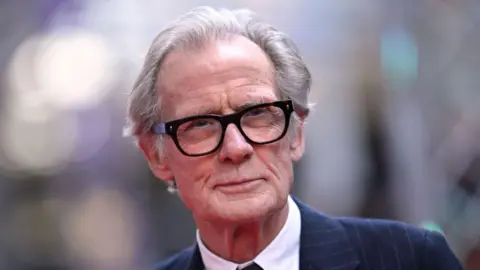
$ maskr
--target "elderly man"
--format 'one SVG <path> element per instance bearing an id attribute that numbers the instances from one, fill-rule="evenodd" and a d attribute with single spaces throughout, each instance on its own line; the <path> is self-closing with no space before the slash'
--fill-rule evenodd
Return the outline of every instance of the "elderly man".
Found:
<path id="1" fill-rule="evenodd" d="M 205 6 L 193 10 L 174 21 L 155 38 L 129 100 L 128 132 L 136 137 L 154 175 L 169 184 L 192 213 L 198 229 L 196 244 L 158 265 L 154 269 L 197 269 L 220 270 L 250 269 L 285 270 L 330 269 L 342 270 L 365 269 L 462 269 L 441 235 L 396 222 L 329 217 L 321 214 L 289 195 L 293 179 L 293 163 L 301 158 L 304 151 L 304 123 L 309 111 L 308 95 L 312 78 L 296 48 L 288 36 L 258 19 L 253 13 L 246 10 L 216 10 Z"/>

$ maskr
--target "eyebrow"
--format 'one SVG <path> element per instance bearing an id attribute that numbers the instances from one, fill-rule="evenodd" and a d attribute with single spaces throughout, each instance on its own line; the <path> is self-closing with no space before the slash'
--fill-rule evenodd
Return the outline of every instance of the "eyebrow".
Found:
<path id="1" fill-rule="evenodd" d="M 254 100 L 250 100 L 246 102 L 240 106 L 236 107 L 235 110 L 237 111 L 241 111 L 253 106 L 269 102 L 263 97 L 259 98 L 261 99 Z"/>
<path id="2" fill-rule="evenodd" d="M 206 106 L 201 106 L 197 108 L 196 108 L 194 112 L 193 113 L 189 113 L 189 115 L 194 116 L 210 114 L 214 114 L 216 110 L 215 108 Z"/>
<path id="3" fill-rule="evenodd" d="M 194 109 L 194 110 L 179 114 L 175 119 L 179 119 L 184 118 L 196 116 L 212 114 L 217 115 L 221 115 L 223 114 L 219 113 L 218 108 L 207 106 L 209 105 L 203 105 Z M 233 108 L 236 112 L 245 110 L 252 106 L 275 101 L 265 97 L 261 97 L 253 100 L 249 100 L 239 106 L 234 106 Z"/>
<path id="4" fill-rule="evenodd" d="M 176 114 L 176 115 L 174 119 L 179 119 L 196 116 L 212 114 L 215 114 L 216 109 L 215 108 L 203 105 L 201 106 L 199 106 L 191 110 L 184 111 L 180 113 Z M 178 110 L 181 111 L 183 110 Z"/>

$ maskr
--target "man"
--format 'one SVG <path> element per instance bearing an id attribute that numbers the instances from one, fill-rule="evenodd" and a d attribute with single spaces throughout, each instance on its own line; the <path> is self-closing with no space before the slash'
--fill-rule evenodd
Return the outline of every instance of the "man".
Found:
<path id="1" fill-rule="evenodd" d="M 293 179 L 293 163 L 301 158 L 304 151 L 304 124 L 309 111 L 308 96 L 312 79 L 309 72 L 293 43 L 286 35 L 256 18 L 253 13 L 245 10 L 228 11 L 202 7 L 193 10 L 172 23 L 155 38 L 129 100 L 128 132 L 136 137 L 154 175 L 170 184 L 170 189 L 175 189 L 187 208 L 191 211 L 197 226 L 197 244 L 159 264 L 155 269 L 207 269 L 215 270 L 254 269 L 281 270 L 332 269 L 341 270 L 364 269 L 462 269 L 442 236 L 397 222 L 326 217 L 289 195 Z"/>

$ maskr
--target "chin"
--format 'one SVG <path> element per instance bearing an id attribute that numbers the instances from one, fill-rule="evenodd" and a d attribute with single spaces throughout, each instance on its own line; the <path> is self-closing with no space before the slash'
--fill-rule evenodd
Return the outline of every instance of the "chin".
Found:
<path id="1" fill-rule="evenodd" d="M 247 197 L 243 199 L 227 200 L 216 205 L 213 215 L 216 220 L 227 222 L 236 222 L 241 223 L 254 221 L 264 217 L 281 208 L 280 204 L 279 206 L 280 201 L 275 198 L 264 196 L 257 196 L 253 197 Z"/>

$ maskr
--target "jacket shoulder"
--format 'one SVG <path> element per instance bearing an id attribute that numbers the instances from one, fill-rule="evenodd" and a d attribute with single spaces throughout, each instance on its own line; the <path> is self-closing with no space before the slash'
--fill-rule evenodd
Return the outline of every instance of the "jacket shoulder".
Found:
<path id="1" fill-rule="evenodd" d="M 186 269 L 189 263 L 191 258 L 194 251 L 194 247 L 190 247 L 188 248 L 183 250 L 176 254 L 160 262 L 150 269 L 148 270 L 175 270 Z"/>
<path id="2" fill-rule="evenodd" d="M 383 258 L 382 263 L 389 264 L 392 269 L 398 268 L 405 269 L 461 269 L 460 263 L 448 245 L 443 235 L 435 231 L 431 231 L 398 221 L 373 219 L 351 218 L 335 218 L 342 224 L 349 239 L 364 263 L 369 264 L 377 258 Z"/>
<path id="3" fill-rule="evenodd" d="M 428 231 L 424 229 L 402 222 L 389 220 L 354 218 L 336 218 L 342 224 L 350 238 L 359 238 L 357 237 L 367 238 L 380 244 L 390 245 L 394 243 L 405 241 L 410 242 L 409 245 L 413 246 L 422 245 Z"/>

